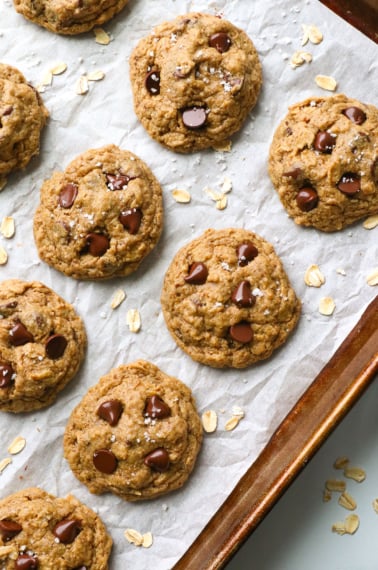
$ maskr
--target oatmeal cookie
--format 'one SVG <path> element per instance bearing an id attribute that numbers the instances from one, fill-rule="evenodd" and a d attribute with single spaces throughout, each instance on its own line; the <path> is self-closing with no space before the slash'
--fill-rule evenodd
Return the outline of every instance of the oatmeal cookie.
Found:
<path id="1" fill-rule="evenodd" d="M 71 35 L 79 34 L 90 30 L 96 26 L 100 26 L 109 20 L 123 9 L 129 0 L 18 0 L 14 0 L 14 4 L 17 11 L 29 20 L 51 31 L 60 34 Z"/>
<path id="2" fill-rule="evenodd" d="M 270 177 L 286 210 L 298 225 L 311 226 L 326 232 L 339 230 L 366 216 L 378 213 L 378 109 L 372 105 L 365 104 L 341 94 L 328 97 L 313 97 L 290 107 L 289 112 L 275 132 L 270 151 L 269 168 Z"/>
<path id="3" fill-rule="evenodd" d="M 130 70 L 134 101 L 135 112 L 150 136 L 174 151 L 189 152 L 213 146 L 227 139 L 240 129 L 250 111 L 257 101 L 262 81 L 261 65 L 255 47 L 247 34 L 226 20 L 206 14 L 190 13 L 164 23 L 155 28 L 152 34 L 139 42 L 130 57 Z"/>
<path id="4" fill-rule="evenodd" d="M 43 284 L 38 282 L 27 282 L 14 279 L 1 282 L 0 293 L 0 410 L 11 412 L 24 412 L 44 407 L 52 403 L 58 394 L 75 375 L 83 359 L 86 345 L 86 336 L 83 322 L 75 312 L 72 306 Z"/>
<path id="5" fill-rule="evenodd" d="M 20 71 L 8 65 L 0 63 L 0 190 L 6 185 L 6 176 L 12 171 L 25 168 L 28 164 L 31 158 L 39 153 L 40 143 L 40 135 L 48 116 L 48 112 L 43 103 L 39 94 L 26 80 Z"/>
<path id="6" fill-rule="evenodd" d="M 195 360 L 213 367 L 229 367 L 242 368 L 270 356 L 273 351 L 284 342 L 298 321 L 301 306 L 290 284 L 281 262 L 271 245 L 261 237 L 247 230 L 230 228 L 222 230 L 209 229 L 201 236 L 180 249 L 166 272 L 161 298 L 162 308 L 167 326 L 178 346 Z"/>
<path id="7" fill-rule="evenodd" d="M 144 258 L 155 246 L 160 236 L 163 221 L 162 191 L 158 182 L 144 162 L 130 152 L 109 145 L 102 148 L 89 150 L 72 161 L 64 172 L 55 172 L 52 177 L 43 184 L 41 191 L 41 201 L 34 218 L 34 235 L 40 257 L 54 268 L 77 279 L 100 279 L 127 275 L 136 270 Z"/>
<path id="8" fill-rule="evenodd" d="M 120 366 L 101 378 L 97 385 L 92 387 L 73 411 L 67 425 L 64 438 L 64 452 L 74 474 L 93 494 L 111 492 L 128 501 L 150 499 L 177 489 L 184 484 L 192 470 L 202 441 L 202 427 L 191 392 L 181 381 L 164 373 L 151 363 L 141 360 Z"/>
<path id="9" fill-rule="evenodd" d="M 107 570 L 112 541 L 100 517 L 93 511 L 71 495 L 64 498 L 58 498 L 39 488 L 32 487 L 8 496 L 0 501 L 0 549 L 1 569 L 6 570 Z"/>

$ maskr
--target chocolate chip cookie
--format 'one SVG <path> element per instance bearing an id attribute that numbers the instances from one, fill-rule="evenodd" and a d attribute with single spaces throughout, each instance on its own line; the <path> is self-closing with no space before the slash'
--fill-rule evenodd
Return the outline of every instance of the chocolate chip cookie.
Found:
<path id="1" fill-rule="evenodd" d="M 151 35 L 141 40 L 133 51 L 130 60 L 130 70 L 134 101 L 135 112 L 150 136 L 174 151 L 189 152 L 213 146 L 227 139 L 240 129 L 248 114 L 257 101 L 262 81 L 261 65 L 255 47 L 246 33 L 224 19 L 206 14 L 190 13 L 157 26 Z"/>
<path id="2" fill-rule="evenodd" d="M 43 184 L 41 191 L 41 201 L 34 218 L 34 235 L 40 257 L 51 266 L 67 275 L 79 279 L 100 279 L 127 275 L 136 270 L 144 258 L 153 248 L 160 237 L 163 221 L 162 190 L 157 180 L 144 162 L 130 152 L 109 145 L 98 149 L 88 150 L 70 163 L 64 172 L 55 172 L 52 177 Z"/>
<path id="3" fill-rule="evenodd" d="M 26 282 L 14 279 L 2 282 L 0 289 L 0 410 L 11 412 L 24 412 L 44 407 L 52 403 L 58 394 L 75 375 L 83 358 L 86 344 L 86 336 L 82 320 L 75 312 L 72 306 L 43 284 L 38 282 Z"/>
<path id="4" fill-rule="evenodd" d="M 331 97 L 314 97 L 293 105 L 275 132 L 270 151 L 269 172 L 273 183 L 285 208 L 298 225 L 311 226 L 326 232 L 339 230 L 366 216 L 378 214 L 378 111 L 376 107 L 339 94 Z"/>
<path id="5" fill-rule="evenodd" d="M 268 358 L 274 350 L 284 342 L 298 321 L 301 305 L 290 284 L 281 262 L 271 245 L 258 235 L 246 230 L 233 228 L 221 230 L 209 229 L 201 236 L 180 249 L 166 272 L 161 298 L 162 308 L 167 326 L 178 346 L 195 360 L 213 367 L 228 367 L 243 368 L 260 360 Z"/>
<path id="6" fill-rule="evenodd" d="M 64 498 L 58 498 L 35 486 L 10 495 L 0 501 L 0 551 L 1 569 L 9 570 L 107 570 L 112 541 L 103 523 L 97 514 L 71 495 Z"/>
<path id="7" fill-rule="evenodd" d="M 47 120 L 48 112 L 43 103 L 39 94 L 26 80 L 20 71 L 8 65 L 0 63 L 0 190 L 6 185 L 6 176 L 12 171 L 25 168 L 32 157 L 39 153 L 40 143 L 40 134 Z"/>
<path id="8" fill-rule="evenodd" d="M 29 20 L 55 33 L 67 35 L 73 35 L 85 32 L 96 26 L 102 25 L 122 10 L 129 0 L 40 0 L 37 2 L 34 0 L 14 0 L 14 4 L 17 11 Z"/>
<path id="9" fill-rule="evenodd" d="M 94 493 L 112 492 L 128 501 L 150 499 L 177 489 L 184 484 L 192 470 L 202 441 L 202 427 L 190 389 L 177 379 L 167 375 L 149 362 L 139 360 L 133 363 L 113 369 L 91 388 L 72 413 L 66 428 L 64 440 L 64 453 L 76 477 Z"/>

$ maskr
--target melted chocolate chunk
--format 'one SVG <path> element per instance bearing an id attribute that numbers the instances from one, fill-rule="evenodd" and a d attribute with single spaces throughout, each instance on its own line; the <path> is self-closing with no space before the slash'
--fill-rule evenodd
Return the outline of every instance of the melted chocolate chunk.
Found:
<path id="1" fill-rule="evenodd" d="M 144 411 L 144 415 L 152 419 L 163 419 L 169 417 L 171 414 L 171 410 L 169 406 L 164 402 L 164 400 L 157 395 L 152 396 L 147 398 Z"/>
<path id="2" fill-rule="evenodd" d="M 12 365 L 6 362 L 2 361 L 0 361 L 0 388 L 6 388 L 10 386 L 12 384 L 14 371 Z"/>
<path id="3" fill-rule="evenodd" d="M 184 277 L 185 281 L 190 284 L 200 285 L 205 283 L 207 279 L 208 275 L 208 271 L 207 267 L 204 263 L 200 262 L 195 262 L 190 265 L 188 275 Z"/>
<path id="4" fill-rule="evenodd" d="M 351 107 L 344 109 L 342 112 L 347 118 L 353 122 L 358 125 L 360 125 L 364 123 L 367 117 L 366 118 L 366 113 L 361 109 L 360 108 L 355 106 L 351 106 Z"/>
<path id="5" fill-rule="evenodd" d="M 144 463 L 153 470 L 161 473 L 165 472 L 169 469 L 170 463 L 168 452 L 163 448 L 158 448 L 146 455 L 144 459 Z"/>
<path id="6" fill-rule="evenodd" d="M 123 411 L 123 406 L 122 402 L 116 399 L 112 399 L 114 400 L 109 400 L 102 403 L 97 410 L 97 415 L 102 419 L 109 423 L 112 427 L 113 426 L 117 425 Z"/>
<path id="7" fill-rule="evenodd" d="M 195 130 L 201 128 L 205 125 L 207 117 L 206 110 L 202 107 L 193 107 L 182 110 L 182 119 L 184 124 L 187 128 Z"/>
<path id="8" fill-rule="evenodd" d="M 142 211 L 138 208 L 132 208 L 122 212 L 119 216 L 118 220 L 131 235 L 135 235 L 138 231 L 140 227 L 142 218 Z"/>
<path id="9" fill-rule="evenodd" d="M 71 544 L 75 539 L 82 529 L 81 530 L 81 525 L 78 520 L 72 519 L 63 519 L 54 526 L 52 533 L 58 538 L 61 543 L 66 544 Z"/>
<path id="10" fill-rule="evenodd" d="M 332 153 L 332 151 L 336 143 L 336 137 L 327 131 L 319 131 L 316 136 L 314 142 L 314 147 L 317 151 L 328 154 Z"/>
<path id="11" fill-rule="evenodd" d="M 59 194 L 58 200 L 59 204 L 62 208 L 68 209 L 72 207 L 77 196 L 78 190 L 78 186 L 73 183 L 67 183 L 62 189 Z"/>
<path id="12" fill-rule="evenodd" d="M 349 195 L 347 196 L 352 196 L 359 192 L 361 188 L 360 187 L 360 177 L 356 174 L 347 172 L 349 173 L 344 173 L 337 184 L 338 189 L 343 193 Z"/>
<path id="13" fill-rule="evenodd" d="M 106 181 L 107 186 L 109 190 L 116 191 L 125 189 L 130 181 L 134 179 L 135 178 L 130 177 L 130 176 L 119 173 L 115 174 L 111 174 L 105 173 Z"/>
<path id="14" fill-rule="evenodd" d="M 18 523 L 14 521 L 6 519 L 5 519 L 1 521 L 0 522 L 0 535 L 5 542 L 9 541 L 10 540 L 22 531 L 22 526 Z"/>
<path id="15" fill-rule="evenodd" d="M 39 567 L 39 562 L 37 557 L 27 554 L 20 554 L 16 560 L 15 561 L 15 570 L 37 570 Z"/>
<path id="16" fill-rule="evenodd" d="M 60 358 L 64 353 L 68 343 L 67 339 L 63 335 L 57 334 L 53 334 L 47 339 L 45 347 L 46 354 L 50 359 L 55 360 Z"/>
<path id="17" fill-rule="evenodd" d="M 232 302 L 240 308 L 245 308 L 253 306 L 255 304 L 256 300 L 255 296 L 251 293 L 251 286 L 248 280 L 242 280 L 238 285 L 233 291 L 231 297 Z"/>
<path id="18" fill-rule="evenodd" d="M 209 46 L 215 48 L 219 53 L 223 53 L 227 52 L 230 48 L 232 44 L 231 38 L 229 37 L 227 33 L 223 32 L 219 32 L 212 35 L 209 40 Z"/>
<path id="19" fill-rule="evenodd" d="M 315 189 L 311 187 L 304 187 L 299 190 L 296 196 L 296 202 L 300 210 L 304 212 L 308 212 L 312 210 L 317 207 L 319 199 L 318 195 Z"/>
<path id="20" fill-rule="evenodd" d="M 160 72 L 156 70 L 152 70 L 146 75 L 145 80 L 145 86 L 148 92 L 152 95 L 158 95 L 160 92 Z"/>
<path id="21" fill-rule="evenodd" d="M 93 233 L 89 233 L 86 237 L 86 245 L 87 245 L 86 249 L 91 255 L 99 257 L 105 254 L 110 245 L 110 241 L 109 241 L 108 237 L 103 234 Z"/>
<path id="22" fill-rule="evenodd" d="M 16 346 L 21 346 L 34 341 L 34 337 L 21 322 L 17 322 L 9 332 L 9 340 L 11 345 Z"/>
<path id="23" fill-rule="evenodd" d="M 258 251 L 256 247 L 250 242 L 244 243 L 238 246 L 237 250 L 236 250 L 238 258 L 238 266 L 245 266 L 251 261 L 258 255 Z"/>
<path id="24" fill-rule="evenodd" d="M 243 321 L 231 326 L 229 330 L 229 333 L 232 339 L 243 344 L 247 344 L 253 340 L 253 331 L 251 327 L 250 323 Z"/>
<path id="25" fill-rule="evenodd" d="M 93 455 L 93 463 L 96 469 L 102 473 L 109 474 L 113 473 L 116 469 L 118 464 L 117 459 L 111 450 L 105 449 L 101 449 L 95 451 Z"/>

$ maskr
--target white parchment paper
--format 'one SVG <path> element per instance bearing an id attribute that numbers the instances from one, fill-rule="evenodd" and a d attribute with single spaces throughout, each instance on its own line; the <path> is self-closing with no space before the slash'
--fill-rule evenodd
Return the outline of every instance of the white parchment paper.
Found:
<path id="1" fill-rule="evenodd" d="M 14 216 L 17 234 L 10 241 L 0 236 L 0 244 L 8 250 L 9 262 L 0 268 L 0 279 L 15 278 L 42 281 L 73 304 L 85 322 L 90 343 L 81 371 L 50 408 L 26 415 L 0 414 L 0 459 L 7 457 L 7 445 L 19 434 L 27 439 L 26 447 L 0 476 L 0 497 L 35 484 L 58 496 L 72 493 L 100 514 L 114 540 L 110 570 L 166 570 L 173 567 L 263 448 L 272 433 L 354 325 L 378 290 L 366 284 L 366 277 L 377 264 L 378 230 L 365 230 L 361 223 L 337 233 L 325 234 L 296 226 L 287 216 L 267 175 L 268 148 L 275 128 L 286 113 L 288 105 L 312 95 L 326 94 L 313 81 L 317 74 L 331 75 L 338 80 L 338 91 L 377 105 L 378 69 L 377 46 L 315 0 L 216 1 L 132 0 L 120 15 L 104 27 L 114 40 L 106 47 L 96 43 L 92 32 L 75 38 L 57 36 L 24 20 L 14 9 L 10 0 L 0 0 L 0 39 L 1 61 L 18 67 L 35 86 L 40 83 L 46 71 L 62 60 L 68 67 L 42 95 L 51 116 L 43 136 L 40 156 L 23 172 L 12 175 L 0 198 L 0 216 Z M 194 392 L 200 412 L 212 407 L 219 415 L 219 426 L 215 434 L 206 436 L 195 471 L 182 490 L 150 502 L 129 504 L 112 495 L 93 496 L 75 479 L 62 455 L 62 438 L 68 415 L 90 386 L 113 367 L 139 358 L 147 359 L 188 384 Z M 164 324 L 159 300 L 163 275 L 177 249 L 210 227 L 222 228 L 234 226 L 250 229 L 272 242 L 281 257 L 293 285 L 304 306 L 300 324 L 286 345 L 267 361 L 243 371 L 216 370 L 195 363 L 175 346 Z M 264 85 L 259 101 L 240 134 L 234 137 L 230 153 L 207 151 L 183 157 L 166 150 L 148 136 L 134 115 L 128 73 L 128 57 L 133 47 L 155 24 L 193 10 L 220 13 L 251 35 L 263 63 Z M 158 246 L 133 276 L 101 283 L 79 282 L 64 276 L 39 261 L 32 235 L 32 218 L 38 202 L 40 184 L 56 170 L 62 170 L 79 153 L 111 142 L 136 153 L 151 167 L 164 189 L 165 229 Z M 226 175 L 234 184 L 226 210 L 219 211 L 203 190 L 207 185 L 218 191 Z M 153 534 L 154 542 L 150 549 L 137 548 L 126 541 L 122 533 L 129 527 Z M 76 95 L 75 85 L 80 75 L 99 69 L 106 74 L 104 81 L 93 83 L 85 96 Z M 322 43 L 301 48 L 301 24 L 316 24 L 325 35 Z M 303 280 L 304 272 L 311 263 L 318 264 L 327 280 L 321 289 L 307 288 Z M 293 71 L 288 61 L 296 49 L 305 49 L 313 54 L 313 62 Z M 143 329 L 137 334 L 129 333 L 125 314 L 130 307 L 140 310 Z M 243 408 L 245 417 L 233 432 L 223 430 L 235 404 Z M 322 296 L 333 296 L 337 308 L 331 317 L 322 316 L 316 309 Z M 177 204 L 170 193 L 175 188 L 187 188 L 193 197 L 190 204 Z M 122 287 L 128 296 L 117 310 L 110 309 L 111 295 Z"/>

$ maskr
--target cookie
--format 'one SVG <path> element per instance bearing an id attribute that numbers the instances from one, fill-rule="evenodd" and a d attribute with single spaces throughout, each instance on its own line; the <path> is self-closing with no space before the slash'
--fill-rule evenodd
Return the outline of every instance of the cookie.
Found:
<path id="1" fill-rule="evenodd" d="M 47 406 L 53 402 L 58 394 L 75 375 L 83 359 L 86 345 L 86 336 L 83 322 L 75 312 L 72 306 L 43 284 L 38 282 L 27 282 L 14 279 L 2 282 L 0 289 L 0 410 L 11 412 L 24 412 L 41 408 Z"/>
<path id="2" fill-rule="evenodd" d="M 7 175 L 14 170 L 26 168 L 31 158 L 39 153 L 40 145 L 40 134 L 47 120 L 48 112 L 43 103 L 39 94 L 26 80 L 20 71 L 8 65 L 0 63 L 0 190 L 5 186 Z"/>
<path id="3" fill-rule="evenodd" d="M 42 185 L 41 200 L 34 217 L 34 237 L 41 259 L 65 274 L 78 279 L 100 279 L 127 275 L 136 270 L 143 259 L 153 248 L 159 239 L 163 222 L 162 191 L 160 185 L 147 166 L 136 155 L 112 145 L 87 151 L 71 162 L 64 172 L 56 172 Z"/>
<path id="4" fill-rule="evenodd" d="M 113 369 L 92 387 L 73 411 L 67 424 L 64 439 L 64 453 L 75 476 L 95 494 L 111 492 L 128 501 L 151 499 L 179 488 L 184 484 L 192 470 L 202 441 L 202 427 L 190 389 L 177 379 L 166 374 L 149 362 L 139 360 L 133 363 Z"/>
<path id="5" fill-rule="evenodd" d="M 150 136 L 172 150 L 180 152 L 190 152 L 218 145 L 239 130 L 257 101 L 262 81 L 261 65 L 255 47 L 247 34 L 226 20 L 206 14 L 190 13 L 157 26 L 151 35 L 141 40 L 133 51 L 130 58 L 130 71 L 136 114 Z"/>
<path id="6" fill-rule="evenodd" d="M 9 570 L 107 570 L 112 541 L 100 517 L 93 511 L 71 495 L 64 498 L 58 498 L 39 488 L 32 487 L 8 496 L 0 501 L 0 549 L 1 569 Z"/>
<path id="7" fill-rule="evenodd" d="M 301 306 L 290 284 L 281 262 L 271 245 L 258 235 L 246 230 L 229 228 L 222 230 L 209 229 L 202 235 L 180 249 L 166 272 L 161 298 L 161 302 L 166 324 L 174 340 L 192 359 L 210 366 L 244 368 L 260 360 L 268 358 L 274 350 L 284 342 L 298 321 Z"/>
<path id="8" fill-rule="evenodd" d="M 27 19 L 55 33 L 67 35 L 73 35 L 82 33 L 90 30 L 96 26 L 100 26 L 109 20 L 123 9 L 129 0 L 40 0 L 36 3 L 35 0 L 13 0 L 17 12 L 21 14 Z"/>
<path id="9" fill-rule="evenodd" d="M 366 216 L 378 214 L 378 108 L 340 94 L 329 97 L 313 97 L 290 107 L 288 113 L 275 132 L 270 150 L 269 171 L 271 179 L 287 212 L 298 225 L 311 226 L 326 232 L 339 230 Z"/>

